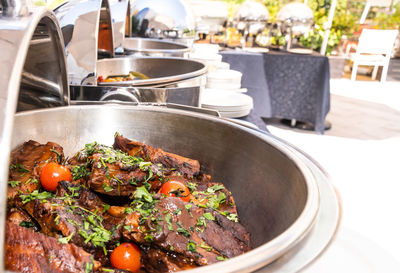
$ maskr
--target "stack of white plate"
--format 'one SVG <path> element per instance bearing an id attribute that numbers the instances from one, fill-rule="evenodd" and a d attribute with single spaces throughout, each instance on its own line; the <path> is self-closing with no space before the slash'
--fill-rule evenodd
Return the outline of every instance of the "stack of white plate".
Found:
<path id="1" fill-rule="evenodd" d="M 192 51 L 195 53 L 205 54 L 203 53 L 212 54 L 218 54 L 219 52 L 219 45 L 215 44 L 203 44 L 196 43 L 192 45 Z"/>
<path id="2" fill-rule="evenodd" d="M 253 99 L 249 96 L 241 93 L 235 92 L 231 92 L 212 90 L 205 90 L 202 94 L 201 101 L 201 107 L 205 108 L 219 111 L 222 117 L 229 118 L 235 118 L 247 116 L 250 112 L 253 107 Z"/>
<path id="3" fill-rule="evenodd" d="M 242 73 L 238 71 L 232 70 L 216 70 L 207 74 L 207 81 L 206 88 L 219 89 L 240 89 L 241 87 L 241 83 Z"/>

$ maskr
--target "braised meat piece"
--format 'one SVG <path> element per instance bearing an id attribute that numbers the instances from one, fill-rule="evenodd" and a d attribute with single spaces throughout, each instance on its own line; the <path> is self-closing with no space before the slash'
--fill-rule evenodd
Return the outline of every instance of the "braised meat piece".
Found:
<path id="1" fill-rule="evenodd" d="M 153 164 L 149 162 L 144 161 L 143 158 L 131 156 L 123 152 L 116 150 L 109 146 L 93 143 L 86 145 L 84 149 L 77 153 L 69 162 L 73 175 L 74 179 L 81 179 L 87 176 L 87 181 L 83 183 L 96 192 L 111 196 L 129 196 L 135 191 L 137 186 L 141 186 L 146 183 L 150 183 L 154 191 L 158 190 L 161 186 L 161 180 L 165 172 L 164 168 L 160 165 Z"/>
<path id="2" fill-rule="evenodd" d="M 57 188 L 56 195 L 46 192 L 39 193 L 35 195 L 22 195 L 21 198 L 25 204 L 24 208 L 39 224 L 43 233 L 50 236 L 63 239 L 84 248 L 87 251 L 96 255 L 96 259 L 102 260 L 100 256 L 105 255 L 103 248 L 120 240 L 122 224 L 124 219 L 111 216 L 106 211 L 109 206 L 105 204 L 91 191 L 81 186 L 76 186 L 66 182 L 60 182 Z"/>
<path id="3" fill-rule="evenodd" d="M 83 250 L 83 249 L 72 244 L 60 244 L 57 239 L 35 232 L 31 229 L 18 226 L 11 223 L 6 223 L 5 250 L 5 265 L 6 269 L 12 271 L 32 273 L 41 272 L 46 273 L 50 272 L 57 273 L 55 272 L 66 273 L 64 272 L 76 273 L 80 272 L 85 273 L 92 272 L 99 267 L 99 264 L 93 261 L 93 256 Z"/>
<path id="4" fill-rule="evenodd" d="M 144 248 L 142 259 L 146 272 L 150 273 L 167 272 L 174 272 L 191 269 L 192 269 L 198 266 L 185 257 L 176 253 L 164 251 L 160 249 L 152 247 L 154 248 Z"/>
<path id="5" fill-rule="evenodd" d="M 88 184 L 90 188 L 97 192 L 109 195 L 128 196 L 132 194 L 136 190 L 137 184 L 142 185 L 146 180 L 148 173 L 137 166 L 132 166 L 132 168 L 125 168 L 118 162 L 112 164 L 108 163 L 104 163 L 104 160 L 100 154 L 94 154 L 93 157 L 94 162 L 91 174 L 89 178 Z"/>
<path id="6" fill-rule="evenodd" d="M 162 150 L 143 143 L 127 139 L 120 135 L 116 135 L 113 146 L 115 149 L 120 150 L 132 156 L 138 156 L 150 161 L 156 164 L 161 164 L 167 168 L 174 168 L 183 175 L 190 177 L 194 177 L 200 173 L 200 165 L 198 161 L 171 153 L 166 152 Z"/>
<path id="7" fill-rule="evenodd" d="M 142 210 L 133 213 L 126 218 L 125 224 L 131 228 L 123 230 L 124 237 L 140 244 L 153 244 L 165 251 L 171 251 L 185 257 L 191 262 L 200 265 L 212 264 L 226 257 L 230 258 L 244 253 L 250 249 L 249 241 L 239 239 L 238 237 L 245 238 L 249 237 L 244 228 L 238 228 L 234 230 L 243 232 L 242 236 L 236 236 L 229 230 L 225 230 L 213 216 L 212 210 L 199 207 L 187 202 L 182 201 L 180 198 L 166 197 L 159 200 L 153 200 L 148 204 L 153 204 L 153 208 L 150 207 L 151 213 Z M 236 222 L 232 222 L 236 225 L 241 226 Z M 151 199 L 147 197 L 148 201 Z"/>
<path id="8" fill-rule="evenodd" d="M 16 148 L 11 154 L 10 159 L 10 166 L 7 196 L 9 202 L 12 202 L 15 197 L 21 192 L 26 193 L 30 193 L 40 188 L 39 181 L 40 172 L 44 165 L 49 162 L 61 162 L 64 158 L 62 147 L 55 143 L 49 142 L 46 144 L 41 144 L 35 141 L 31 140 Z"/>
<path id="9" fill-rule="evenodd" d="M 19 226 L 30 228 L 32 228 L 36 231 L 40 230 L 39 229 L 36 223 L 24 210 L 17 208 L 12 208 L 8 211 L 7 216 L 7 221 L 16 225 Z"/>

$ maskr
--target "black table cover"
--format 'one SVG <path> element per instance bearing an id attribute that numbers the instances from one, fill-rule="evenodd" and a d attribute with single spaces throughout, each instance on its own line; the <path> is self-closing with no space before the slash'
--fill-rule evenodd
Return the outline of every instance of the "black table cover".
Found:
<path id="1" fill-rule="evenodd" d="M 314 125 L 314 130 L 320 133 L 324 133 L 324 126 L 325 118 L 329 111 L 330 107 L 329 62 L 327 57 L 317 54 L 297 54 L 279 51 L 271 51 L 267 53 L 251 53 L 247 52 L 230 50 L 221 52 L 224 62 L 229 62 L 231 69 L 242 71 L 242 87 L 247 88 L 248 94 L 254 99 L 254 108 L 251 114 L 243 120 L 251 121 L 265 131 L 265 126 L 260 117 L 273 118 L 294 119 L 298 121 L 310 123 Z"/>

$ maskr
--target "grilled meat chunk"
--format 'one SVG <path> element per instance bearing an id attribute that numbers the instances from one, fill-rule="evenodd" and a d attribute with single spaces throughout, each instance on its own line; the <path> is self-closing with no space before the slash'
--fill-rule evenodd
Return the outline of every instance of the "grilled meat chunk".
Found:
<path id="1" fill-rule="evenodd" d="M 154 206 L 152 216 L 143 217 L 140 212 L 133 213 L 126 218 L 125 224 L 131 227 L 123 231 L 124 237 L 140 244 L 148 244 L 150 242 L 165 251 L 172 251 L 187 258 L 189 261 L 198 265 L 203 265 L 215 263 L 222 257 L 226 257 L 230 258 L 244 253 L 250 249 L 249 242 L 243 241 L 239 239 L 229 230 L 225 230 L 214 217 L 211 210 L 198 207 L 192 204 L 183 201 L 179 198 L 169 197 L 153 200 Z M 243 227 L 236 230 L 245 233 L 240 237 L 248 238 L 248 234 Z M 234 225 L 241 225 L 235 222 Z"/>
<path id="2" fill-rule="evenodd" d="M 130 140 L 119 135 L 116 135 L 113 146 L 115 149 L 120 150 L 132 156 L 138 156 L 150 161 L 156 164 L 161 164 L 167 168 L 175 168 L 183 175 L 190 177 L 197 176 L 200 172 L 200 165 L 198 161 L 171 153 L 166 152 L 162 150 L 140 142 Z"/>
<path id="3" fill-rule="evenodd" d="M 14 201 L 14 198 L 21 192 L 26 193 L 30 193 L 40 188 L 39 179 L 40 171 L 47 162 L 53 162 L 62 161 L 64 158 L 62 147 L 55 143 L 49 142 L 46 144 L 41 144 L 35 141 L 31 140 L 26 142 L 17 148 L 11 153 L 10 160 L 10 166 L 7 196 L 9 203 Z"/>
<path id="4" fill-rule="evenodd" d="M 11 223 L 6 223 L 6 230 L 5 257 L 5 265 L 7 270 L 30 273 L 42 272 L 45 273 L 50 272 L 57 273 L 67 272 L 74 273 L 80 272 L 84 273 L 91 272 L 98 268 L 99 264 L 93 261 L 93 256 L 83 250 L 83 249 L 72 244 L 60 244 L 57 239 L 35 232 L 31 229 L 20 227 Z"/>

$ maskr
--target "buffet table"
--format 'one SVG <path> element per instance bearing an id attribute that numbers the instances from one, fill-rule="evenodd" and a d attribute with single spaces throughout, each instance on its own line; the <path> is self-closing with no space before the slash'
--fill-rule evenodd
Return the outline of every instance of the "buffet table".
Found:
<path id="1" fill-rule="evenodd" d="M 254 100 L 254 108 L 252 114 L 252 121 L 256 115 L 258 119 L 265 118 L 279 118 L 311 123 L 316 131 L 322 134 L 325 128 L 324 124 L 326 116 L 330 108 L 329 63 L 328 58 L 317 53 L 311 54 L 300 54 L 290 53 L 283 51 L 271 51 L 267 53 L 253 53 L 241 51 L 228 50 L 221 52 L 224 61 L 230 64 L 231 69 L 237 70 L 243 73 L 242 82 L 242 87 L 248 89 L 248 93 Z"/>

